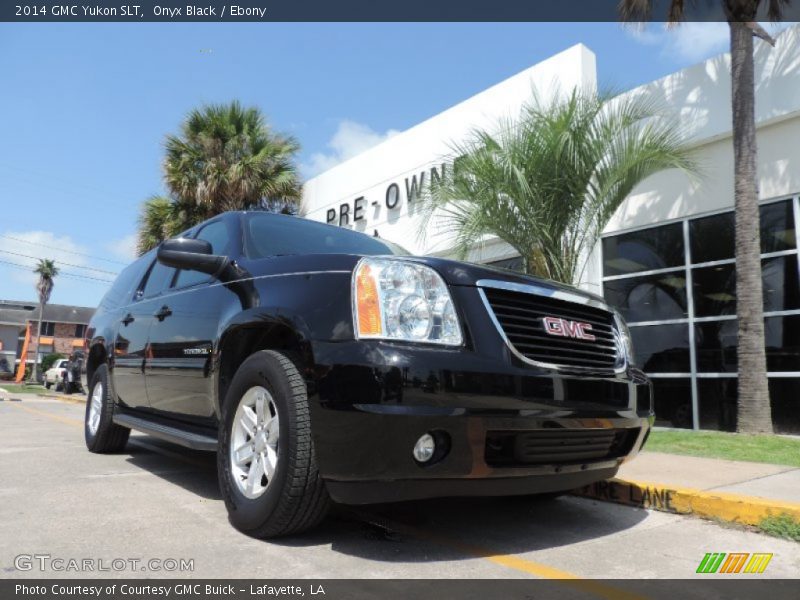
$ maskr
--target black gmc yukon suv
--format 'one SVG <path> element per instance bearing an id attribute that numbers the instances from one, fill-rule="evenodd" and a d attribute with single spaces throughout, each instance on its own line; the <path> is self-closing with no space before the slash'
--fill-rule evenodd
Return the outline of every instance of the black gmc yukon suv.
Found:
<path id="1" fill-rule="evenodd" d="M 653 410 L 649 380 L 632 366 L 629 334 L 621 318 L 597 297 L 549 282 L 499 269 L 447 260 L 404 255 L 398 247 L 373 237 L 308 220 L 259 212 L 236 212 L 215 217 L 146 254 L 124 270 L 103 299 L 88 329 L 86 444 L 93 453 L 121 451 L 132 428 L 194 449 L 216 451 L 220 486 L 233 524 L 250 535 L 267 537 L 299 532 L 320 522 L 331 501 L 359 504 L 443 496 L 538 494 L 564 491 L 609 477 L 642 447 L 652 423 Z"/>

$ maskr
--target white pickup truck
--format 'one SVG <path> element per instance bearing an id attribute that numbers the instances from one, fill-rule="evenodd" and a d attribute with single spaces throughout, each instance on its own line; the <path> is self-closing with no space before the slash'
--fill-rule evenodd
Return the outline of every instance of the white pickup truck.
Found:
<path id="1" fill-rule="evenodd" d="M 55 386 L 56 391 L 58 391 L 59 387 L 63 385 L 64 377 L 66 370 L 68 359 L 59 359 L 44 373 L 44 384 L 47 389 L 51 389 L 51 386 Z"/>

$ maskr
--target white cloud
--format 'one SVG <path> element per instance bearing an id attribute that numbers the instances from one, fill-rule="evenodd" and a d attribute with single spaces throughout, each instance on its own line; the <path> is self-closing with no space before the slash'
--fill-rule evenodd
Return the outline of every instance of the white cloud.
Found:
<path id="1" fill-rule="evenodd" d="M 137 256 L 136 248 L 137 242 L 137 235 L 134 232 L 118 240 L 106 244 L 106 248 L 114 258 L 124 261 L 133 261 Z"/>
<path id="2" fill-rule="evenodd" d="M 636 23 L 624 26 L 626 33 L 635 40 L 645 45 L 654 46 L 661 46 L 661 56 L 680 62 L 698 62 L 729 50 L 730 33 L 728 24 L 724 22 L 685 22 L 670 26 L 665 24 L 643 23 Z M 773 37 L 792 23 L 762 24 Z"/>
<path id="3" fill-rule="evenodd" d="M 729 44 L 729 29 L 727 23 L 719 22 L 686 22 L 671 26 L 663 24 L 636 24 L 625 27 L 625 31 L 635 40 L 645 45 L 654 46 L 661 46 L 661 56 L 683 62 L 697 62 L 726 51 Z"/>
<path id="4" fill-rule="evenodd" d="M 70 265 L 87 266 L 88 262 L 87 258 L 80 255 L 87 252 L 86 248 L 76 243 L 67 235 L 62 236 L 46 231 L 29 231 L 25 232 L 5 231 L 0 239 L 0 260 L 8 261 L 29 269 L 29 273 L 17 267 L 10 268 L 10 278 L 19 285 L 19 291 L 15 297 L 29 297 L 37 279 L 36 275 L 32 271 L 36 266 L 39 259 L 51 259 L 55 261 L 57 266 L 63 269 L 91 274 L 91 272 L 65 265 L 64 262 Z M 20 287 L 26 284 L 32 288 Z"/>
<path id="5" fill-rule="evenodd" d="M 341 120 L 335 133 L 327 144 L 328 152 L 321 152 L 312 154 L 308 163 L 304 163 L 301 167 L 303 174 L 308 177 L 312 177 L 329 169 L 342 162 L 351 158 L 396 135 L 399 131 L 391 129 L 383 133 L 376 132 L 368 126 L 351 120 Z"/>
<path id="6" fill-rule="evenodd" d="M 93 306 L 97 301 L 96 294 L 102 293 L 104 284 L 100 280 L 114 279 L 112 272 L 118 270 L 115 266 L 97 261 L 86 255 L 89 249 L 74 241 L 69 235 L 61 235 L 46 231 L 1 231 L 0 236 L 0 264 L 4 276 L 0 279 L 0 298 L 35 301 L 37 276 L 33 271 L 41 258 L 54 260 L 62 275 L 56 277 L 53 295 L 49 301 L 56 303 L 74 303 Z M 93 279 L 76 279 L 68 274 L 82 275 Z M 101 269 L 110 272 L 106 273 L 92 269 Z"/>

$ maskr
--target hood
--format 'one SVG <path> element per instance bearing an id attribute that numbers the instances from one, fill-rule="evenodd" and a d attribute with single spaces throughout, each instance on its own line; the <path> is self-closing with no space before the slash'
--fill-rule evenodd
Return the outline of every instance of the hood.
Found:
<path id="1" fill-rule="evenodd" d="M 581 296 L 605 303 L 605 299 L 595 294 L 570 286 L 539 277 L 532 276 L 501 268 L 435 257 L 407 257 L 408 260 L 427 265 L 437 270 L 449 285 L 475 286 L 478 281 L 485 279 L 527 285 L 534 285 L 556 291 L 562 291 Z"/>

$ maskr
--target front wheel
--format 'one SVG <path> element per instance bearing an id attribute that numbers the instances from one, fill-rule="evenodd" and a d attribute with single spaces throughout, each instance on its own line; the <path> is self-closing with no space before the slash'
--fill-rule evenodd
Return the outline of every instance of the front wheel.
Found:
<path id="1" fill-rule="evenodd" d="M 88 449 L 95 453 L 105 453 L 121 451 L 125 447 L 131 430 L 118 425 L 112 422 L 113 412 L 113 393 L 110 387 L 110 380 L 107 365 L 103 364 L 96 371 L 91 381 L 85 415 L 85 441 Z"/>
<path id="2" fill-rule="evenodd" d="M 314 527 L 325 517 L 330 501 L 327 491 L 318 470 L 312 437 L 306 386 L 294 363 L 285 354 L 274 351 L 259 351 L 248 358 L 236 372 L 225 398 L 218 451 L 218 471 L 221 489 L 232 524 L 241 531 L 254 537 L 265 538 L 297 533 Z"/>

